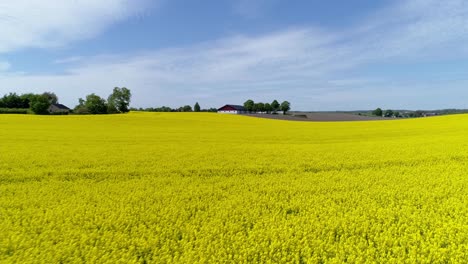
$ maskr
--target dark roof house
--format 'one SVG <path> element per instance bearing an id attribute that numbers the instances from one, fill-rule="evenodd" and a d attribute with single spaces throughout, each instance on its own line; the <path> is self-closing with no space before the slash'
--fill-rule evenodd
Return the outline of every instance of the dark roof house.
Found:
<path id="1" fill-rule="evenodd" d="M 228 104 L 218 109 L 218 113 L 223 113 L 240 114 L 245 113 L 246 111 L 244 107 L 239 105 L 234 105 Z"/>
<path id="2" fill-rule="evenodd" d="M 51 104 L 48 110 L 49 110 L 50 113 L 69 113 L 70 111 L 70 109 L 66 106 L 62 104 L 60 104 L 56 103 L 58 104 Z"/>

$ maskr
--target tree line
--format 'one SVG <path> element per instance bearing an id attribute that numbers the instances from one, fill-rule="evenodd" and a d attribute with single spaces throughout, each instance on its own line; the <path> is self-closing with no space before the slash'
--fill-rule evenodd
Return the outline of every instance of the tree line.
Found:
<path id="1" fill-rule="evenodd" d="M 93 93 L 88 95 L 84 98 L 79 98 L 78 103 L 71 112 L 74 114 L 103 114 L 126 113 L 131 110 L 153 112 L 217 112 L 217 108 L 202 109 L 197 101 L 193 107 L 189 105 L 185 105 L 177 108 L 173 108 L 165 106 L 152 108 L 129 108 L 132 95 L 130 90 L 125 87 L 115 87 L 112 92 L 108 97 L 107 100 Z M 51 92 L 45 92 L 41 94 L 28 93 L 19 95 L 15 93 L 9 93 L 0 98 L 0 113 L 17 113 L 26 114 L 31 112 L 35 114 L 52 114 L 49 107 L 53 104 L 58 104 L 59 100 L 56 94 Z M 271 103 L 254 102 L 250 99 L 243 104 L 246 111 L 250 113 L 271 113 L 275 114 L 280 110 L 284 114 L 291 109 L 289 101 L 284 101 L 280 104 L 276 99 Z"/>
<path id="2" fill-rule="evenodd" d="M 271 113 L 275 114 L 279 111 L 282 111 L 284 115 L 285 113 L 291 109 L 291 105 L 288 101 L 284 101 L 280 104 L 277 100 L 273 100 L 273 102 L 271 103 L 265 103 L 259 102 L 255 103 L 253 100 L 249 99 L 249 100 L 245 101 L 243 107 L 244 105 L 245 110 L 250 113 L 265 113 L 269 114 Z"/>
<path id="3" fill-rule="evenodd" d="M 5 94 L 0 100 L 0 113 L 13 113 L 26 114 L 30 112 L 37 114 L 48 114 L 50 105 L 58 103 L 58 97 L 54 93 L 50 92 L 45 92 L 41 94 L 28 93 L 19 95 L 14 93 Z"/>
<path id="4" fill-rule="evenodd" d="M 52 114 L 49 107 L 54 104 L 58 104 L 59 100 L 56 94 L 51 92 L 45 92 L 41 94 L 27 93 L 19 95 L 15 93 L 6 94 L 0 98 L 0 113 L 9 113 L 26 114 L 31 113 L 43 115 Z M 123 86 L 123 88 L 115 87 L 112 93 L 106 100 L 93 93 L 94 94 L 87 95 L 85 99 L 80 98 L 79 103 L 73 110 L 73 114 L 97 114 L 120 113 L 124 113 L 129 112 L 129 106 L 131 98 L 131 91 Z"/>
<path id="5" fill-rule="evenodd" d="M 388 110 L 383 111 L 381 108 L 378 108 L 373 111 L 372 110 L 372 115 L 382 117 L 401 117 L 399 112 L 398 111 Z"/>
<path id="6" fill-rule="evenodd" d="M 383 117 L 394 118 L 414 118 L 427 116 L 429 113 L 438 114 L 436 110 L 436 113 L 419 110 L 415 111 L 406 111 L 403 113 L 393 110 L 389 109 L 384 111 L 380 108 L 378 108 L 371 112 L 373 116 Z"/>
<path id="7" fill-rule="evenodd" d="M 189 105 L 185 105 L 177 108 L 173 108 L 165 106 L 151 108 L 153 107 L 147 108 L 132 108 L 131 110 L 137 111 L 154 112 L 217 112 L 217 108 L 202 109 L 199 103 L 197 102 L 196 102 L 193 107 Z"/>

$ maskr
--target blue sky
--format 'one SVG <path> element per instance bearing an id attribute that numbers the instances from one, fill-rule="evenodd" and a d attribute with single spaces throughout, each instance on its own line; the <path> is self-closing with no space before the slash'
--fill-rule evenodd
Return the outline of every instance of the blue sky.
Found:
<path id="1" fill-rule="evenodd" d="M 72 107 L 76 105 L 79 98 L 93 92 L 106 98 L 115 86 L 126 86 L 133 91 L 132 106 L 141 107 L 193 105 L 197 100 L 203 108 L 218 107 L 226 103 L 242 104 L 246 99 L 268 102 L 274 99 L 290 101 L 294 110 L 349 110 L 383 108 L 406 109 L 468 108 L 468 3 L 462 0 L 409 0 L 377 1 L 355 0 L 351 1 L 333 0 L 328 1 L 242 0 L 195 1 L 191 0 L 82 0 L 70 1 L 48 0 L 18 0 L 0 4 L 0 94 L 51 91 L 56 93 L 62 103 Z"/>

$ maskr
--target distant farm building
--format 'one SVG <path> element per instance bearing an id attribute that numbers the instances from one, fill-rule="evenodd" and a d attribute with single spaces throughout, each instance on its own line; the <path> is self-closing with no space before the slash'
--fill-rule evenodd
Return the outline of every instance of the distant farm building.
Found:
<path id="1" fill-rule="evenodd" d="M 51 104 L 48 110 L 50 112 L 48 113 L 57 114 L 68 114 L 70 111 L 70 109 L 64 105 L 62 104 Z"/>
<path id="2" fill-rule="evenodd" d="M 230 105 L 228 104 L 218 109 L 217 113 L 230 114 L 242 114 L 247 112 L 243 106 L 237 105 Z"/>

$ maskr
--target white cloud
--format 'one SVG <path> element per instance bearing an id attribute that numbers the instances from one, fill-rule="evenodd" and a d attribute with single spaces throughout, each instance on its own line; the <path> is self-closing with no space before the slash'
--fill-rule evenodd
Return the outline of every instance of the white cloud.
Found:
<path id="1" fill-rule="evenodd" d="M 11 64 L 9 62 L 5 61 L 0 61 L 0 72 L 9 70 L 11 68 Z"/>
<path id="2" fill-rule="evenodd" d="M 79 62 L 83 60 L 85 58 L 82 56 L 72 56 L 68 57 L 60 59 L 54 61 L 55 64 L 66 64 Z"/>
<path id="3" fill-rule="evenodd" d="M 65 0 L 15 0 L 13 1 L 2 1 L 0 4 L 0 52 L 8 52 L 22 48 L 33 47 L 38 47 L 40 48 L 61 46 L 70 42 L 90 38 L 95 36 L 112 24 L 144 11 L 144 9 L 148 4 L 150 0 Z"/>
<path id="4" fill-rule="evenodd" d="M 368 29 L 360 33 L 364 36 L 364 40 L 367 47 L 372 48 L 368 51 L 381 56 L 389 58 L 397 56 L 421 59 L 427 56 L 442 58 L 457 57 L 461 54 L 466 55 L 467 51 L 462 42 L 468 41 L 468 3 L 463 0 L 451 0 L 447 1 L 427 0 L 413 0 L 409 1 L 398 1 L 399 4 L 387 9 L 372 16 L 362 28 Z"/>

